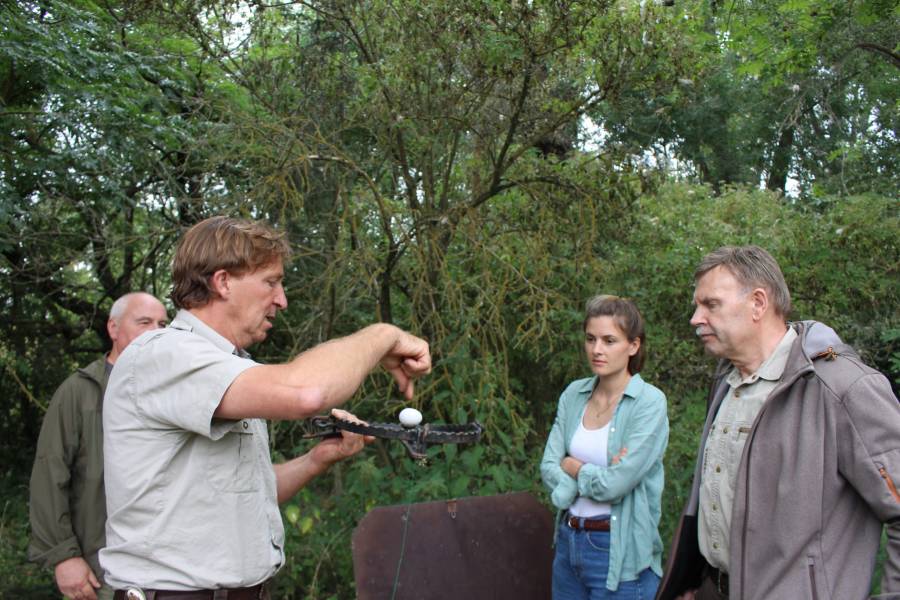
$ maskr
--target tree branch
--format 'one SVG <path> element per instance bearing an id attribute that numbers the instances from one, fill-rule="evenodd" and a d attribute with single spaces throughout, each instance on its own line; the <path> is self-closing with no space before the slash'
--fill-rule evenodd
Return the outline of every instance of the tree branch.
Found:
<path id="1" fill-rule="evenodd" d="M 900 68 L 900 55 L 885 47 L 877 44 L 866 42 L 862 42 L 855 45 L 856 48 L 865 50 L 876 54 L 880 54 L 889 59 L 895 67 Z"/>

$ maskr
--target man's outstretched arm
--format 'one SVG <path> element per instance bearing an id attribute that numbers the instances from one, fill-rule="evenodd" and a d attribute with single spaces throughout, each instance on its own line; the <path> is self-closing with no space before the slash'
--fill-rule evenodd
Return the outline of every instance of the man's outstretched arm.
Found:
<path id="1" fill-rule="evenodd" d="M 415 379 L 431 371 L 431 358 L 427 342 L 392 325 L 377 324 L 365 328 L 351 335 L 323 343 L 301 354 L 288 363 L 280 365 L 262 365 L 248 369 L 239 375 L 225 393 L 214 415 L 219 418 L 236 419 L 250 417 L 285 419 L 304 418 L 341 405 L 354 393 L 372 370 L 380 364 L 393 375 L 400 390 L 409 399 L 413 397 Z"/>

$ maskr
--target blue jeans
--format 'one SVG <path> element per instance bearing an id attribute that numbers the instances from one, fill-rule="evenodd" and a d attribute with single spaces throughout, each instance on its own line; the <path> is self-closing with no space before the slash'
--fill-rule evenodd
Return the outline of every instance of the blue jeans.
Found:
<path id="1" fill-rule="evenodd" d="M 576 531 L 564 523 L 560 523 L 558 530 L 552 578 L 552 600 L 653 600 L 661 579 L 648 568 L 641 572 L 636 580 L 620 581 L 617 589 L 614 593 L 606 588 L 606 583 L 609 564 L 610 532 Z"/>

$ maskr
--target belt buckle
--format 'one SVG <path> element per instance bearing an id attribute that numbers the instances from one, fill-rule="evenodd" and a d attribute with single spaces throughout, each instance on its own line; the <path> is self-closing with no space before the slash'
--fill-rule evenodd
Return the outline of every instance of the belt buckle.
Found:
<path id="1" fill-rule="evenodd" d="M 580 529 L 579 521 L 577 517 L 570 515 L 567 520 L 568 526 L 576 531 Z"/>
<path id="2" fill-rule="evenodd" d="M 145 594 L 142 589 L 134 587 L 127 589 L 125 593 L 125 600 L 147 600 Z"/>

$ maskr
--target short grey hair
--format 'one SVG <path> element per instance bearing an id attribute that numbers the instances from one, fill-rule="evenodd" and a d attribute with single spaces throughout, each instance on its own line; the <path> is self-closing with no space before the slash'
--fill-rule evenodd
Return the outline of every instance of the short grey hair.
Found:
<path id="1" fill-rule="evenodd" d="M 776 313 L 786 319 L 792 310 L 790 293 L 779 265 L 772 255 L 760 246 L 754 245 L 745 246 L 724 246 L 704 256 L 694 273 L 695 283 L 708 272 L 720 266 L 728 270 L 747 291 L 760 287 L 768 292 Z"/>
<path id="2" fill-rule="evenodd" d="M 125 294 L 117 299 L 112 306 L 109 313 L 109 318 L 117 322 L 119 321 L 125 312 L 131 299 L 137 296 L 145 294 L 145 292 L 131 292 Z"/>

